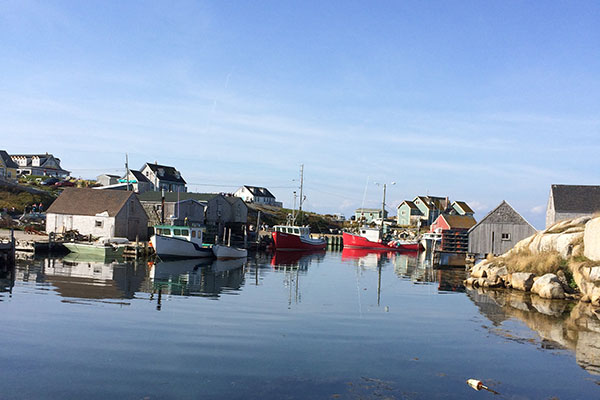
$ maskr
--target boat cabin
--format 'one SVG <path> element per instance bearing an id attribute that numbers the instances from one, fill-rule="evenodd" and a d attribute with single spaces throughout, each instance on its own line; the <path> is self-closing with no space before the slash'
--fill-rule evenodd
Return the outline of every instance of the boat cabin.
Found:
<path id="1" fill-rule="evenodd" d="M 176 226 L 174 225 L 158 225 L 154 227 L 155 234 L 161 236 L 177 238 L 200 244 L 202 244 L 203 234 L 206 230 L 206 228 L 202 227 Z"/>
<path id="2" fill-rule="evenodd" d="M 370 228 L 364 227 L 360 229 L 360 235 L 368 240 L 373 242 L 377 242 L 380 241 L 381 237 L 381 232 L 379 228 Z"/>
<path id="3" fill-rule="evenodd" d="M 274 226 L 274 231 L 277 232 L 285 233 L 290 234 L 301 236 L 308 236 L 310 235 L 310 231 L 309 227 L 289 226 L 284 226 L 278 225 L 280 226 Z"/>

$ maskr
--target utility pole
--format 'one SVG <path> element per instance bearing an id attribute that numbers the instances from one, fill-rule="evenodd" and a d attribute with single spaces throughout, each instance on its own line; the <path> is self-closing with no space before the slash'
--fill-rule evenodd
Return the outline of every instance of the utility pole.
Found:
<path id="1" fill-rule="evenodd" d="M 127 187 L 127 191 L 129 191 L 129 182 L 130 184 L 129 177 L 128 159 L 128 155 L 126 152 L 126 160 L 125 164 L 126 170 L 126 177 Z"/>

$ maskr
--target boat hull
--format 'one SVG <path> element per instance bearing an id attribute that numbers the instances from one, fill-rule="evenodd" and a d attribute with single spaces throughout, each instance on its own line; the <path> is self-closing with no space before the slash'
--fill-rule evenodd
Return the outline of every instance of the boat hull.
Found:
<path id="1" fill-rule="evenodd" d="M 230 259 L 243 258 L 247 257 L 247 250 L 245 249 L 228 246 L 216 244 L 212 246 L 212 250 L 214 255 L 217 259 Z"/>
<path id="2" fill-rule="evenodd" d="M 273 238 L 276 250 L 281 251 L 310 250 L 319 250 L 326 249 L 328 243 L 323 239 L 310 239 L 304 238 L 298 235 L 290 234 L 276 231 L 271 234 Z"/>
<path id="3" fill-rule="evenodd" d="M 153 235 L 151 238 L 151 243 L 157 255 L 161 257 L 186 257 L 190 258 L 213 257 L 213 252 L 210 247 L 201 246 L 195 243 L 183 239 L 159 235 Z"/>
<path id="4" fill-rule="evenodd" d="M 100 257 L 118 257 L 123 255 L 126 246 L 121 245 L 115 246 L 104 246 L 91 243 L 86 243 L 68 242 L 63 244 L 70 252 L 85 255 Z"/>
<path id="5" fill-rule="evenodd" d="M 413 243 L 399 244 L 395 246 L 390 245 L 383 243 L 371 241 L 361 236 L 343 232 L 343 242 L 344 248 L 365 249 L 377 250 L 400 251 L 416 251 L 420 250 L 421 246 L 418 242 Z"/>

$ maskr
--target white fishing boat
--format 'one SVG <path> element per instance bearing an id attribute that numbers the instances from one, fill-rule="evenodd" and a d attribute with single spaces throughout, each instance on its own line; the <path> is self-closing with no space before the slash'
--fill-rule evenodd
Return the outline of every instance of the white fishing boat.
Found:
<path id="1" fill-rule="evenodd" d="M 222 245 L 214 244 L 212 248 L 213 253 L 217 259 L 227 259 L 242 258 L 247 257 L 247 250 L 242 248 L 235 247 L 226 245 Z"/>
<path id="2" fill-rule="evenodd" d="M 151 243 L 157 255 L 161 257 L 185 257 L 189 258 L 196 257 L 212 257 L 213 253 L 211 245 L 203 244 L 203 235 L 205 231 L 205 227 L 176 226 L 172 225 L 158 225 L 154 227 L 155 233 L 151 238 Z"/>
<path id="3" fill-rule="evenodd" d="M 247 249 L 231 246 L 231 229 L 229 229 L 229 232 L 227 245 L 223 244 L 213 244 L 212 249 L 214 256 L 218 259 L 230 259 L 243 258 L 247 257 Z"/>

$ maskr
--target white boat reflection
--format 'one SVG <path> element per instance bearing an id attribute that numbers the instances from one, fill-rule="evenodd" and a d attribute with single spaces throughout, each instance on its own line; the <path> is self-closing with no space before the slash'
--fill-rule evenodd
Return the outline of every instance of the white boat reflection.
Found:
<path id="1" fill-rule="evenodd" d="M 243 284 L 244 278 L 243 266 L 245 265 L 245 259 L 218 260 L 200 259 L 185 259 L 179 260 L 159 261 L 155 263 L 149 263 L 149 276 L 152 283 L 151 293 L 158 293 L 161 297 L 165 295 L 194 296 L 218 298 L 222 292 L 238 291 Z"/>

